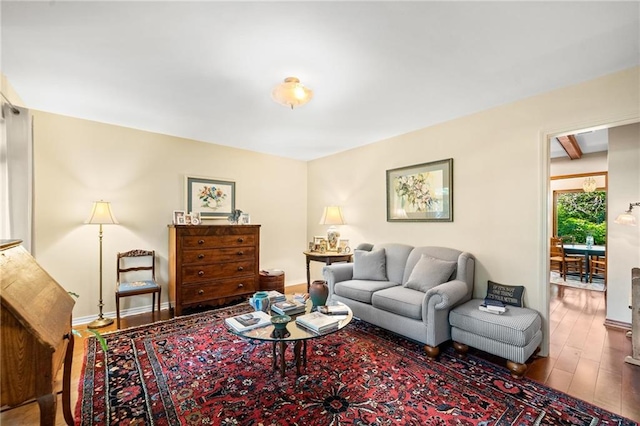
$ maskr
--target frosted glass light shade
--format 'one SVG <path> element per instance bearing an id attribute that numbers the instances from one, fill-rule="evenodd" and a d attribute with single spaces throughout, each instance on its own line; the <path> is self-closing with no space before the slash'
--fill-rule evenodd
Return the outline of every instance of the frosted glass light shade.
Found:
<path id="1" fill-rule="evenodd" d="M 629 209 L 623 213 L 618 216 L 614 221 L 617 224 L 627 225 L 632 226 L 636 226 L 637 222 L 635 217 L 632 212 L 633 208 L 640 206 L 640 201 L 635 203 L 629 203 Z"/>
<path id="2" fill-rule="evenodd" d="M 89 217 L 85 222 L 85 224 L 117 224 L 119 223 L 113 214 L 111 210 L 110 202 L 106 202 L 101 200 L 102 201 L 95 201 L 93 205 L 92 210 Z"/>
<path id="3" fill-rule="evenodd" d="M 292 109 L 303 105 L 309 102 L 313 96 L 313 91 L 302 84 L 298 78 L 294 77 L 287 77 L 284 82 L 275 87 L 272 92 L 272 96 L 273 100 Z"/>
<path id="4" fill-rule="evenodd" d="M 596 190 L 597 186 L 596 180 L 592 177 L 586 177 L 583 183 L 583 191 L 588 193 L 593 192 Z"/>
<path id="5" fill-rule="evenodd" d="M 617 224 L 619 224 L 631 226 L 636 226 L 637 222 L 635 216 L 629 211 L 621 214 L 613 221 Z"/>

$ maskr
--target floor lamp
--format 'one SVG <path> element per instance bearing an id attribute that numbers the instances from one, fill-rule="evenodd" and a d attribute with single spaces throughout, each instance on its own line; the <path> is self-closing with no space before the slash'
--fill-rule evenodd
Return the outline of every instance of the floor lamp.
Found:
<path id="1" fill-rule="evenodd" d="M 103 233 L 102 224 L 117 224 L 119 223 L 111 211 L 110 202 L 100 201 L 94 201 L 90 217 L 84 222 L 87 224 L 99 224 L 99 266 L 100 273 L 99 280 L 99 317 L 95 320 L 88 324 L 88 328 L 92 328 L 92 329 L 104 327 L 112 324 L 114 320 L 103 316 L 103 253 L 102 249 Z"/>

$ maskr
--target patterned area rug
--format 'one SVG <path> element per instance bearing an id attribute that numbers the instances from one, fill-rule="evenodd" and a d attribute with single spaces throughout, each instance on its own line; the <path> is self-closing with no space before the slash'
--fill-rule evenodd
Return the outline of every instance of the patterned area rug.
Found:
<path id="1" fill-rule="evenodd" d="M 553 284 L 566 286 L 571 287 L 603 292 L 605 290 L 604 279 L 597 277 L 593 278 L 592 283 L 586 282 L 582 282 L 579 277 L 575 276 L 568 275 L 565 281 L 559 272 L 551 271 L 550 274 L 550 282 Z"/>
<path id="2" fill-rule="evenodd" d="M 296 377 L 294 368 L 290 368 L 284 378 L 271 369 L 271 344 L 241 339 L 226 330 L 222 318 L 249 310 L 248 304 L 235 306 L 104 335 L 109 348 L 106 358 L 95 338 L 87 339 L 86 356 L 80 381 L 76 420 L 80 425 L 302 425 L 543 425 L 631 425 L 636 423 L 527 379 L 512 380 L 506 369 L 472 356 L 459 360 L 451 349 L 445 350 L 438 361 L 428 361 L 419 345 L 358 320 L 336 333 L 309 341 L 308 350 L 309 361 L 302 376 Z M 290 363 L 294 354 L 288 353 Z"/>

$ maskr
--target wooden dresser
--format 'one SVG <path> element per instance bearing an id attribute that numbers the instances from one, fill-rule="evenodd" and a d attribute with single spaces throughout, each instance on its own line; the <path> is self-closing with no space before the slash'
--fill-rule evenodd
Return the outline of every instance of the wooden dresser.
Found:
<path id="1" fill-rule="evenodd" d="M 176 316 L 182 315 L 185 308 L 196 308 L 206 306 L 217 306 L 253 294 L 259 287 L 259 267 L 260 225 L 169 225 L 169 302 Z"/>
<path id="2" fill-rule="evenodd" d="M 73 419 L 70 409 L 70 383 L 71 363 L 73 356 L 72 311 L 75 301 L 35 260 L 20 244 L 19 240 L 0 240 L 1 329 L 0 333 L 1 367 L 1 384 L 0 389 L 1 405 L 15 406 L 34 398 L 37 399 L 40 409 L 40 425 L 54 425 L 56 416 L 56 395 L 54 385 L 57 373 L 64 361 L 65 366 L 63 378 L 63 412 L 66 424 L 73 425 Z"/>

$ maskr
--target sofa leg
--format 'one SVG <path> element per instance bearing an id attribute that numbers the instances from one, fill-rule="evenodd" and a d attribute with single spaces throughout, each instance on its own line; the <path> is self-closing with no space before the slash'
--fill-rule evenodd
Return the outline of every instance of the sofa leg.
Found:
<path id="1" fill-rule="evenodd" d="M 454 341 L 453 342 L 453 346 L 455 350 L 458 355 L 463 356 L 467 353 L 469 349 L 468 345 Z"/>
<path id="2" fill-rule="evenodd" d="M 432 347 L 434 346 L 425 345 L 424 348 L 426 355 L 431 359 L 436 359 L 440 352 L 440 350 L 438 346 Z"/>
<path id="3" fill-rule="evenodd" d="M 510 372 L 512 377 L 516 379 L 520 379 L 523 378 L 528 368 L 526 364 L 517 363 L 509 360 L 508 359 L 506 365 Z"/>

